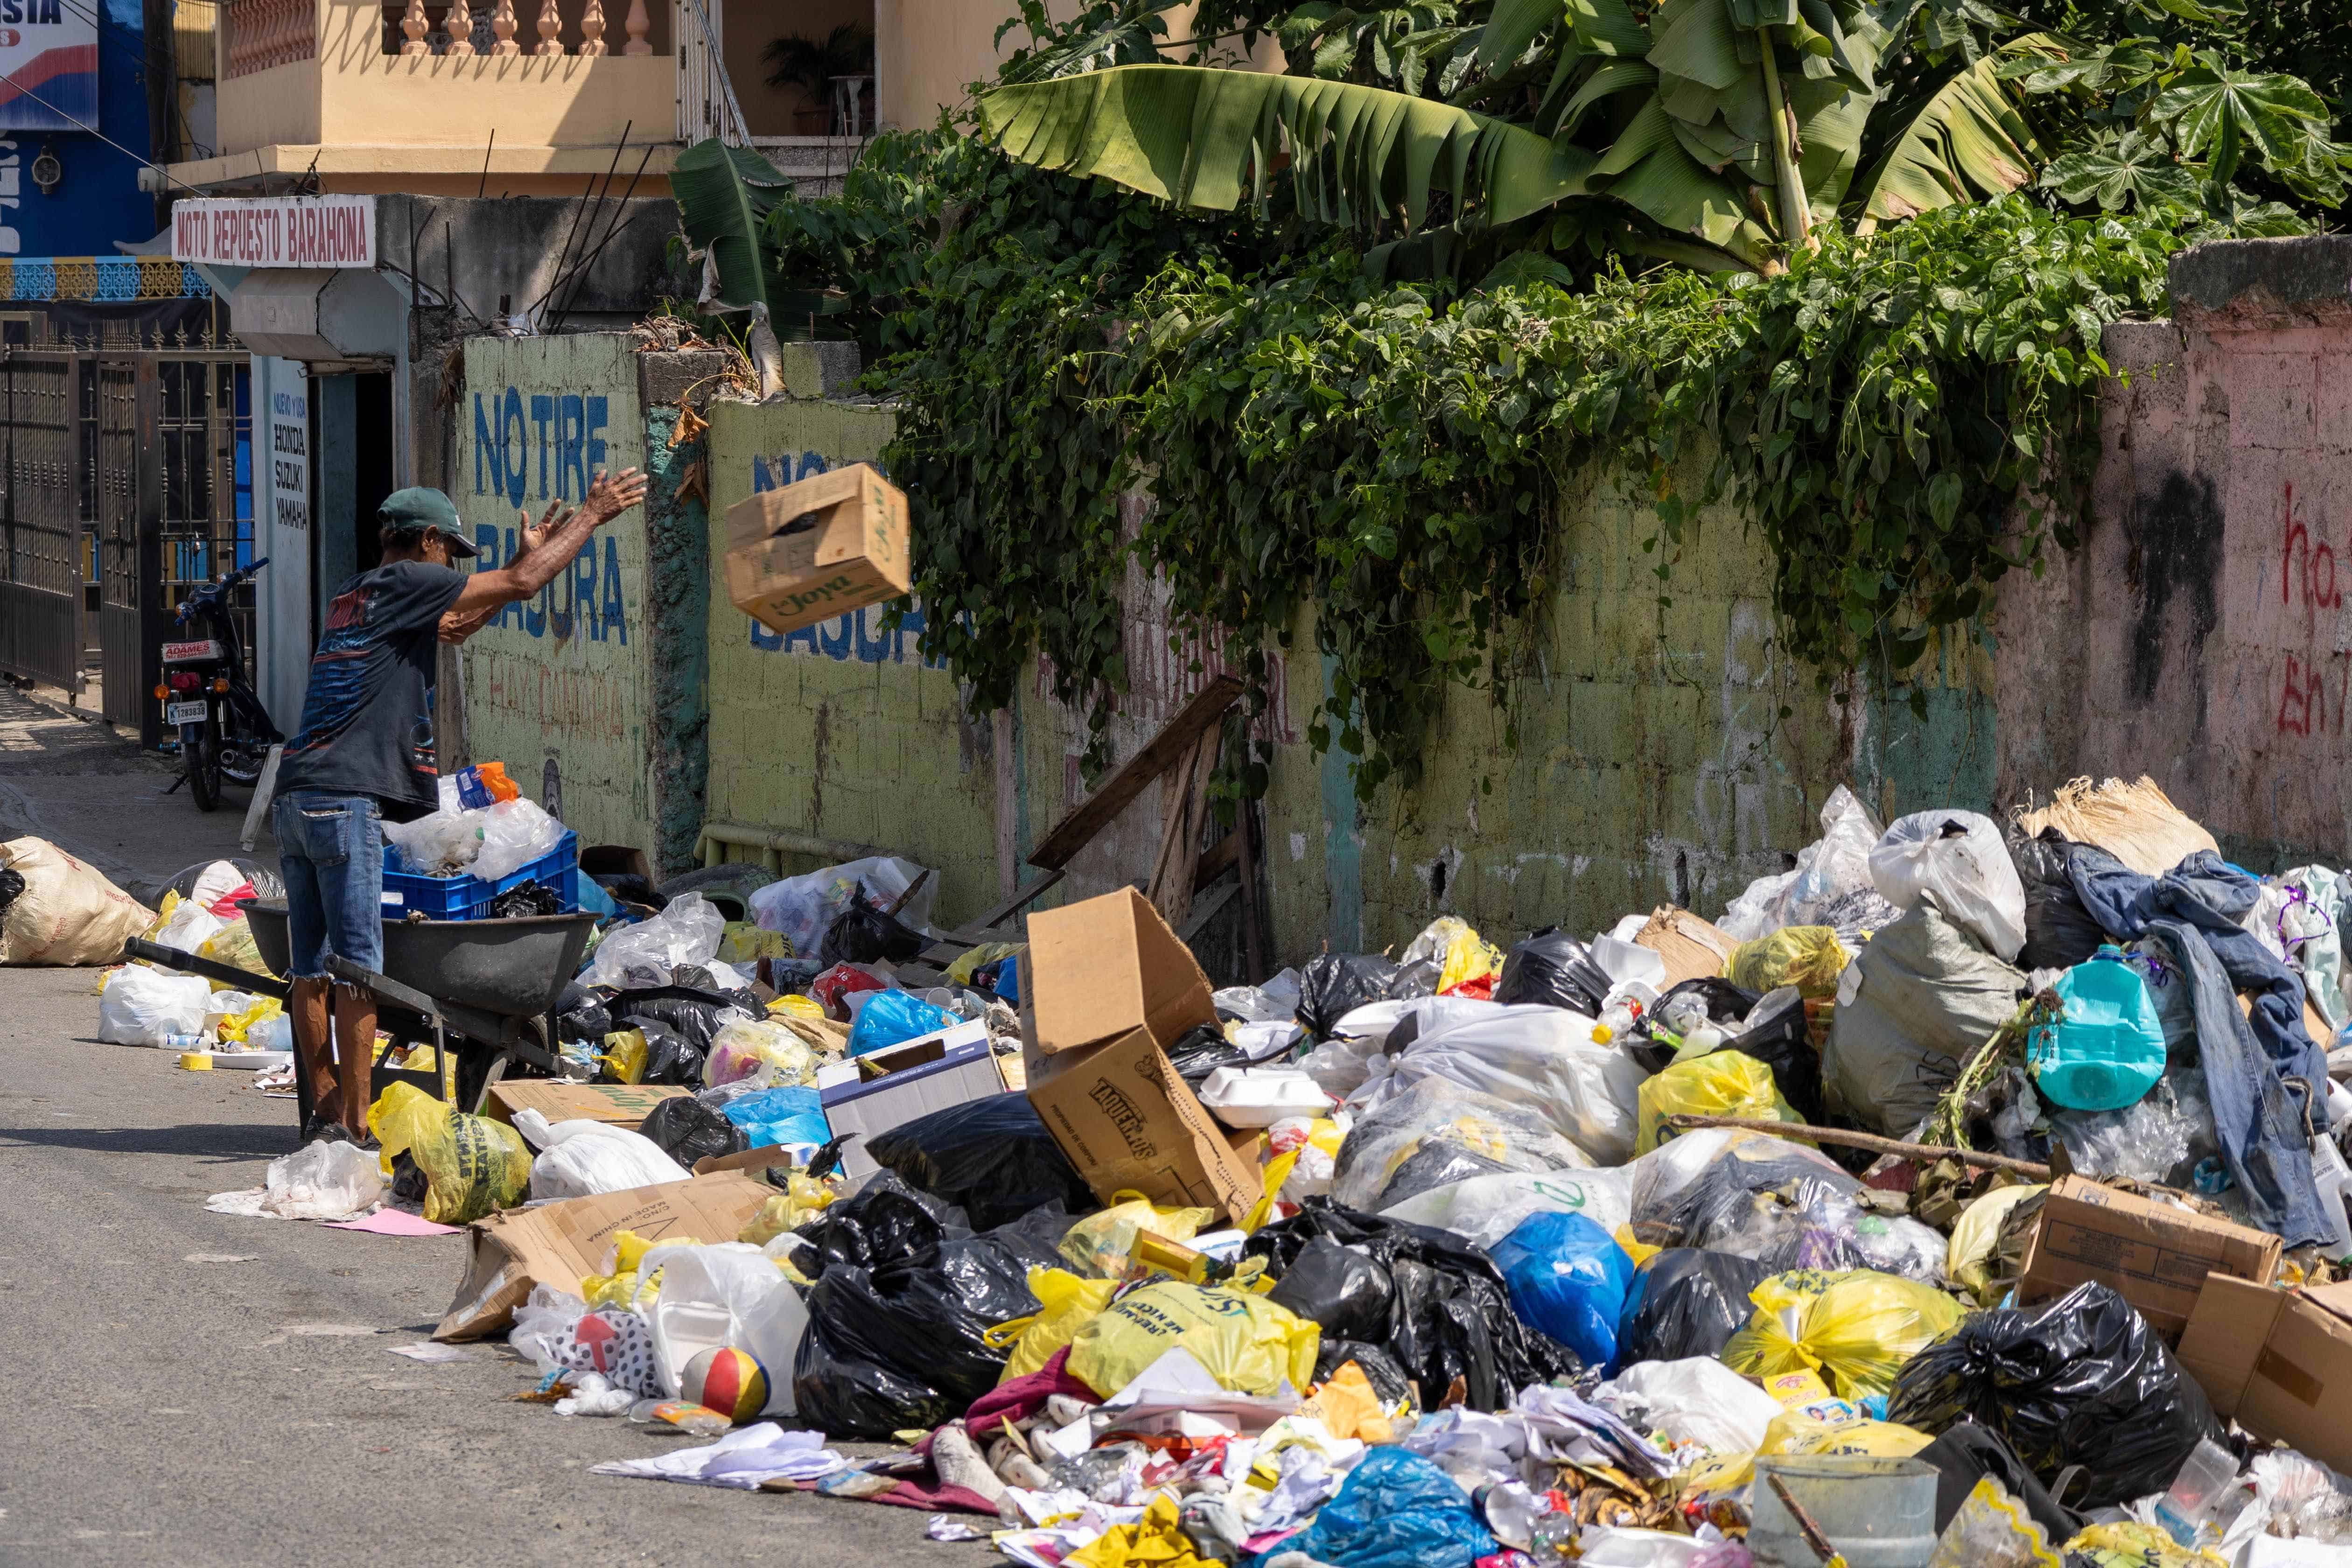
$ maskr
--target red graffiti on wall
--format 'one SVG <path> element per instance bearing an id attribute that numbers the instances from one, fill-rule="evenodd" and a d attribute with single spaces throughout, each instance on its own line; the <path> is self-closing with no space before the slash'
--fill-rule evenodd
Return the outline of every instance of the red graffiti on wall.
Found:
<path id="1" fill-rule="evenodd" d="M 2322 671 L 2319 660 L 2286 653 L 2276 723 L 2277 732 L 2303 737 L 2344 733 L 2348 680 L 2345 660 L 2352 659 L 2352 651 L 2338 651 L 2330 656 L 2337 665 L 2331 677 Z M 2335 688 L 2332 710 L 2327 689 L 2331 678 Z"/>
<path id="2" fill-rule="evenodd" d="M 2284 483 L 2282 548 L 2281 605 L 2291 604 L 2299 584 L 2301 601 L 2306 611 L 2341 608 L 2344 595 L 2336 582 L 2336 559 L 2331 544 L 2323 539 L 2315 541 L 2303 518 L 2298 514 L 2293 481 Z"/>

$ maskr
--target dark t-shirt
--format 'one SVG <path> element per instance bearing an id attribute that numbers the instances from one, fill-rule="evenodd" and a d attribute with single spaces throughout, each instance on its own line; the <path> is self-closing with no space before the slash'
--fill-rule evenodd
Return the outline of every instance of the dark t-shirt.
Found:
<path id="1" fill-rule="evenodd" d="M 299 732 L 286 743 L 276 784 L 279 795 L 306 790 L 374 796 L 399 816 L 407 805 L 430 809 L 438 802 L 432 710 L 439 619 L 453 605 L 467 580 L 465 573 L 424 562 L 399 562 L 360 574 L 334 595 L 312 663 Z"/>

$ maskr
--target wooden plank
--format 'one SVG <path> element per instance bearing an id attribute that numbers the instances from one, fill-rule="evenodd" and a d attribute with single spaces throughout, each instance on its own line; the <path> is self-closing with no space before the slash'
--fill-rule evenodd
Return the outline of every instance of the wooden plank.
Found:
<path id="1" fill-rule="evenodd" d="M 1114 772 L 1097 791 L 1066 815 L 1034 849 L 1028 862 L 1043 869 L 1061 869 L 1162 773 L 1184 756 L 1200 734 L 1218 722 L 1241 696 L 1244 686 L 1238 677 L 1223 673 L 1194 697 L 1164 727 Z"/>
<path id="2" fill-rule="evenodd" d="M 1241 893 L 1237 881 L 1228 880 L 1202 895 L 1194 903 L 1188 921 L 1178 933 L 1180 939 L 1189 947 L 1206 926 L 1230 900 Z"/>
<path id="3" fill-rule="evenodd" d="M 1202 854 L 1196 868 L 1193 885 L 1196 893 L 1204 889 L 1227 870 L 1232 868 L 1242 859 L 1243 841 L 1240 829 L 1228 833 L 1213 847 Z"/>
<path id="4" fill-rule="evenodd" d="M 1043 876 L 974 921 L 941 937 L 919 955 L 920 962 L 944 968 L 954 962 L 964 951 L 983 942 L 1003 940 L 1021 941 L 1018 931 L 1000 933 L 993 929 L 1064 879 L 1066 873 L 1059 869 Z"/>
<path id="5" fill-rule="evenodd" d="M 1160 864 L 1146 894 L 1172 929 L 1182 924 L 1192 903 L 1201 840 L 1209 811 L 1210 788 L 1222 742 L 1222 731 L 1213 729 L 1202 733 L 1184 759 L 1169 773 L 1168 806 Z"/>

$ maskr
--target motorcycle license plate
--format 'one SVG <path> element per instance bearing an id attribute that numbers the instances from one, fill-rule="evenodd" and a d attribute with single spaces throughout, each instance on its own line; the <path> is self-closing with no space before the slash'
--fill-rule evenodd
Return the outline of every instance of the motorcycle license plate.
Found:
<path id="1" fill-rule="evenodd" d="M 162 658 L 165 664 L 215 660 L 224 657 L 217 640 L 207 638 L 176 642 L 167 642 L 163 646 Z"/>
<path id="2" fill-rule="evenodd" d="M 165 718 L 167 724 L 204 723 L 209 716 L 209 706 L 205 700 L 184 702 L 173 702 L 167 705 Z"/>

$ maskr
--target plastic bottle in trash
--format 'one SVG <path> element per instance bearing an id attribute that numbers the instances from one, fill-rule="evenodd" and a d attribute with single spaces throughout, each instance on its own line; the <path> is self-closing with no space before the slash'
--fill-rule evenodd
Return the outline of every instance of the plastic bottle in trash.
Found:
<path id="1" fill-rule="evenodd" d="M 2238 1465 L 2234 1455 L 2208 1437 L 2201 1437 L 2155 1508 L 2158 1520 L 2181 1546 L 2194 1548 L 2238 1477 Z"/>
<path id="2" fill-rule="evenodd" d="M 1633 1028 L 1637 1014 L 1633 1007 L 1622 1002 L 1608 1007 L 1593 1028 L 1591 1037 L 1595 1043 L 1607 1044 L 1625 1035 Z"/>
<path id="3" fill-rule="evenodd" d="M 2335 1262 L 2352 1257 L 2352 1215 L 2347 1212 L 2352 1205 L 2352 1171 L 2332 1135 L 2323 1133 L 2312 1141 L 2312 1160 L 2315 1185 L 2320 1196 L 2323 1215 L 2335 1234 L 2322 1247 L 2325 1256 Z"/>
<path id="4" fill-rule="evenodd" d="M 165 1048 L 176 1052 L 196 1051 L 204 1048 L 204 1037 L 199 1033 L 175 1032 L 166 1036 L 164 1043 Z"/>

